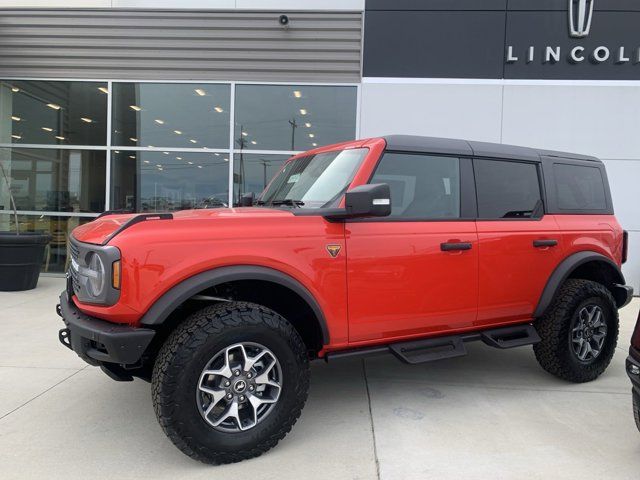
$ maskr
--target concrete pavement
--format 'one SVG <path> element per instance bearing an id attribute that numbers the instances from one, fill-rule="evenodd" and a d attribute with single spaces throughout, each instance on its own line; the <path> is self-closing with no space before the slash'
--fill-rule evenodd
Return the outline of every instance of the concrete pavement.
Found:
<path id="1" fill-rule="evenodd" d="M 53 311 L 63 280 L 44 277 L 35 291 L 0 294 L 0 479 L 60 478 L 71 479 L 98 476 L 105 478 L 205 478 L 228 479 L 249 476 L 265 479 L 403 479 L 452 478 L 557 479 L 598 478 L 637 479 L 640 474 L 640 434 L 633 423 L 629 382 L 623 368 L 631 332 L 640 303 L 637 299 L 622 311 L 619 347 L 608 371 L 597 381 L 580 385 L 569 384 L 553 378 L 538 367 L 530 347 L 500 352 L 477 343 L 469 345 L 469 356 L 417 366 L 403 365 L 390 356 L 313 364 L 310 398 L 294 430 L 274 449 L 259 458 L 237 464 L 218 467 L 203 466 L 180 453 L 164 435 L 154 418 L 149 385 L 139 379 L 131 383 L 114 382 L 58 344 L 57 332 L 61 324 Z"/>

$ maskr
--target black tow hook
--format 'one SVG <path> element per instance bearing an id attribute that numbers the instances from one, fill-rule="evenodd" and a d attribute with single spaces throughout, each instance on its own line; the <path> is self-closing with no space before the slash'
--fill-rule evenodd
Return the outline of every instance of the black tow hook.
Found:
<path id="1" fill-rule="evenodd" d="M 59 330 L 59 340 L 61 344 L 68 348 L 72 350 L 71 342 L 70 337 L 70 331 L 67 327 L 63 329 Z"/>
<path id="2" fill-rule="evenodd" d="M 61 317 L 63 317 L 62 313 L 61 306 L 62 305 L 58 304 L 56 306 L 56 313 Z"/>

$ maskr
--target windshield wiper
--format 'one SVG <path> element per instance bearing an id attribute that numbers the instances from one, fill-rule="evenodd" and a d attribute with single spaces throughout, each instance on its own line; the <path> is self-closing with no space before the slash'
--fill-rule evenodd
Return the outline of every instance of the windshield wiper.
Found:
<path id="1" fill-rule="evenodd" d="M 300 200 L 288 199 L 282 199 L 284 200 L 279 200 L 271 201 L 270 204 L 274 206 L 282 206 L 282 205 L 295 207 L 299 207 L 304 205 L 304 202 Z"/>

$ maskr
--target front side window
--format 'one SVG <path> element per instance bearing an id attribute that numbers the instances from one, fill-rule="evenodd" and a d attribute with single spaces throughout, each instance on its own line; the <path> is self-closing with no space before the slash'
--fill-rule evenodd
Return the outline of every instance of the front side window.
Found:
<path id="1" fill-rule="evenodd" d="M 368 152 L 368 149 L 351 149 L 328 152 L 302 157 L 287 163 L 270 184 L 260 199 L 259 204 L 272 205 L 276 206 L 281 205 L 303 206 L 307 208 L 315 208 L 328 207 L 341 198 L 351 183 L 356 172 L 362 161 Z"/>
<path id="2" fill-rule="evenodd" d="M 404 218 L 437 219 L 460 218 L 460 183 L 459 158 L 417 154 L 397 153 L 385 153 L 378 166 L 370 183 L 385 183 L 390 186 L 392 210 L 391 217 Z"/>
<path id="3" fill-rule="evenodd" d="M 542 204 L 537 165 L 530 163 L 496 160 L 476 160 L 474 162 L 474 169 L 476 185 L 478 206 L 478 216 L 482 219 L 525 218 L 532 218 L 537 211 L 541 211 Z"/>

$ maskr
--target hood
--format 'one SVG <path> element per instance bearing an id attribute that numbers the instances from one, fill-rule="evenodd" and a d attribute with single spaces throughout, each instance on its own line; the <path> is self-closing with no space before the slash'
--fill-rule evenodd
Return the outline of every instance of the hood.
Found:
<path id="1" fill-rule="evenodd" d="M 212 220 L 230 218 L 251 220 L 256 218 L 292 216 L 290 211 L 268 208 L 244 207 L 242 208 L 230 208 L 187 210 L 172 212 L 172 219 L 161 219 L 161 215 L 164 216 L 168 213 L 146 213 L 105 215 L 78 227 L 73 230 L 73 237 L 80 242 L 95 244 L 105 244 L 113 235 L 119 229 L 136 217 L 145 216 L 145 221 L 160 221 L 171 222 L 171 227 L 180 228 L 180 222 L 198 220 Z"/>

